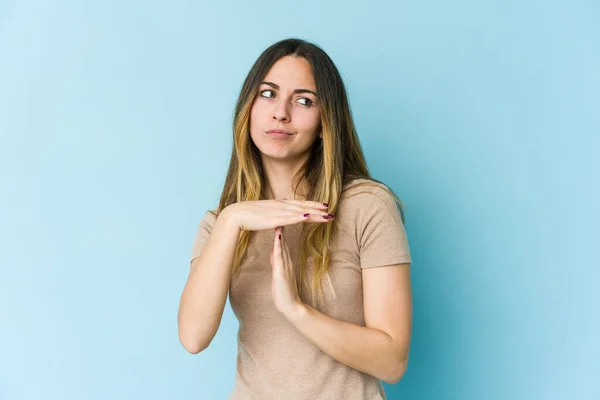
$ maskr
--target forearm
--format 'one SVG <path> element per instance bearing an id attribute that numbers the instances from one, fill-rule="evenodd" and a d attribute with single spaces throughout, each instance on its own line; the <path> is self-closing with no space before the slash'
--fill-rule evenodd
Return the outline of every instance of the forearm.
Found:
<path id="1" fill-rule="evenodd" d="M 216 220 L 213 229 L 200 257 L 194 260 L 190 273 L 182 294 L 178 315 L 178 323 L 179 337 L 183 346 L 191 353 L 197 353 L 205 349 L 215 336 L 221 321 L 231 280 L 231 273 L 233 259 L 239 236 L 239 229 L 224 210 Z"/>
<path id="2" fill-rule="evenodd" d="M 402 376 L 406 368 L 408 353 L 408 346 L 401 346 L 386 333 L 380 330 L 366 327 L 338 320 L 322 313 L 310 306 L 302 303 L 295 312 L 287 316 L 288 320 L 304 335 L 324 352 L 341 363 L 371 375 L 388 383 L 396 383 Z"/>

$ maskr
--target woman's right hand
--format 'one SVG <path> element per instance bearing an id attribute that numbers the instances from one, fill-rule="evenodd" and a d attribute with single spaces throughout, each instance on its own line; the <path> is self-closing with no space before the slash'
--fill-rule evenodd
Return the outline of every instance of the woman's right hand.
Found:
<path id="1" fill-rule="evenodd" d="M 230 216 L 241 230 L 254 231 L 273 229 L 277 227 L 304 222 L 330 222 L 334 217 L 327 212 L 327 206 L 320 202 L 304 200 L 258 200 L 256 201 L 247 201 L 231 204 L 229 207 Z"/>

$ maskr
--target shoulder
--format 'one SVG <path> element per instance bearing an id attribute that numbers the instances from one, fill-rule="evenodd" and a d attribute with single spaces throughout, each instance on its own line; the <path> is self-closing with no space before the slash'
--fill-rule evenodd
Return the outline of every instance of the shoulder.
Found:
<path id="1" fill-rule="evenodd" d="M 354 179 L 346 184 L 343 189 L 340 201 L 340 208 L 344 209 L 346 215 L 352 216 L 359 224 L 364 223 L 372 219 L 376 216 L 385 217 L 392 217 L 399 220 L 400 223 L 404 223 L 404 205 L 392 190 L 385 184 L 379 181 L 370 179 Z"/>
<path id="2" fill-rule="evenodd" d="M 217 209 L 218 208 L 213 208 L 215 209 L 209 209 L 205 211 L 205 213 L 200 222 L 200 227 L 205 229 L 209 231 L 211 230 L 218 216 Z"/>
<path id="3" fill-rule="evenodd" d="M 380 204 L 388 205 L 395 204 L 396 197 L 392 190 L 388 186 L 381 182 L 370 179 L 354 179 L 346 184 L 342 190 L 341 201 L 349 205 L 360 208 L 376 204 Z"/>

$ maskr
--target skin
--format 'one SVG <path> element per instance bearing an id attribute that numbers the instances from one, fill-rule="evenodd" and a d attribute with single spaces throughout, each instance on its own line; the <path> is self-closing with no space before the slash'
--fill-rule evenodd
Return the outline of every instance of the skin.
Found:
<path id="1" fill-rule="evenodd" d="M 295 267 L 290 259 L 285 234 L 285 227 L 276 227 L 270 263 L 273 269 L 272 292 L 276 307 L 293 325 L 324 352 L 342 363 L 372 375 L 388 383 L 395 383 L 402 377 L 406 369 L 410 339 L 412 312 L 412 302 L 409 271 L 409 264 L 401 264 L 363 270 L 363 290 L 366 327 L 337 320 L 324 314 L 301 301 L 296 288 Z M 279 89 L 264 83 L 259 87 L 259 94 L 252 108 L 250 133 L 253 141 L 261 152 L 267 178 L 270 198 L 283 199 L 293 199 L 291 184 L 293 175 L 309 156 L 310 148 L 319 135 L 320 115 L 317 96 L 310 93 L 293 93 L 297 89 L 307 89 L 316 93 L 315 85 L 310 66 L 304 58 L 288 56 L 278 61 L 265 77 L 264 81 L 274 83 Z M 293 134 L 285 139 L 272 138 L 264 132 L 270 129 L 283 129 Z"/>
<path id="2" fill-rule="evenodd" d="M 389 383 L 395 383 L 404 375 L 408 360 L 412 315 L 412 301 L 409 264 L 400 264 L 362 270 L 364 312 L 366 327 L 335 319 L 302 302 L 297 292 L 294 272 L 296 267 L 289 258 L 284 224 L 303 221 L 302 213 L 309 212 L 311 220 L 327 223 L 325 207 L 304 200 L 301 193 L 294 198 L 291 184 L 293 176 L 309 155 L 310 148 L 320 134 L 320 114 L 317 95 L 307 93 L 293 93 L 297 89 L 316 91 L 310 66 L 304 58 L 289 57 L 281 58 L 266 75 L 265 81 L 274 83 L 278 89 L 263 83 L 253 104 L 250 120 L 250 136 L 261 152 L 267 180 L 268 201 L 234 203 L 226 208 L 217 219 L 201 256 L 193 261 L 181 302 L 178 316 L 179 336 L 184 347 L 191 353 L 197 353 L 208 347 L 220 324 L 231 278 L 231 267 L 240 230 L 243 226 L 250 230 L 274 228 L 273 247 L 270 259 L 273 270 L 272 291 L 275 306 L 294 327 L 325 353 L 339 362 Z M 292 135 L 280 140 L 264 133 L 270 129 L 284 129 Z"/>
<path id="3" fill-rule="evenodd" d="M 309 157 L 311 147 L 319 135 L 320 121 L 321 117 L 316 94 L 310 93 L 294 93 L 296 89 L 307 90 L 316 93 L 316 88 L 310 65 L 307 60 L 301 57 L 287 56 L 277 61 L 266 75 L 263 82 L 270 82 L 279 88 L 266 83 L 260 85 L 258 94 L 251 109 L 250 126 L 250 137 L 261 153 L 268 184 L 267 194 L 269 199 L 294 199 L 291 183 L 294 174 Z M 271 129 L 284 129 L 292 135 L 284 139 L 275 138 L 265 132 Z M 303 198 L 302 193 L 295 198 Z"/>

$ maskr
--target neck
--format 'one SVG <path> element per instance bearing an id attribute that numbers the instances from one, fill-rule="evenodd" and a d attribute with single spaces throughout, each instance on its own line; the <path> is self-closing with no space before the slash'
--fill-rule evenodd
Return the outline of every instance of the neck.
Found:
<path id="1" fill-rule="evenodd" d="M 292 183 L 295 175 L 306 160 L 300 159 L 293 162 L 277 160 L 263 157 L 263 164 L 267 181 L 265 195 L 267 199 L 272 199 L 305 200 L 306 190 L 304 183 L 298 186 L 298 191 L 295 195 Z"/>

